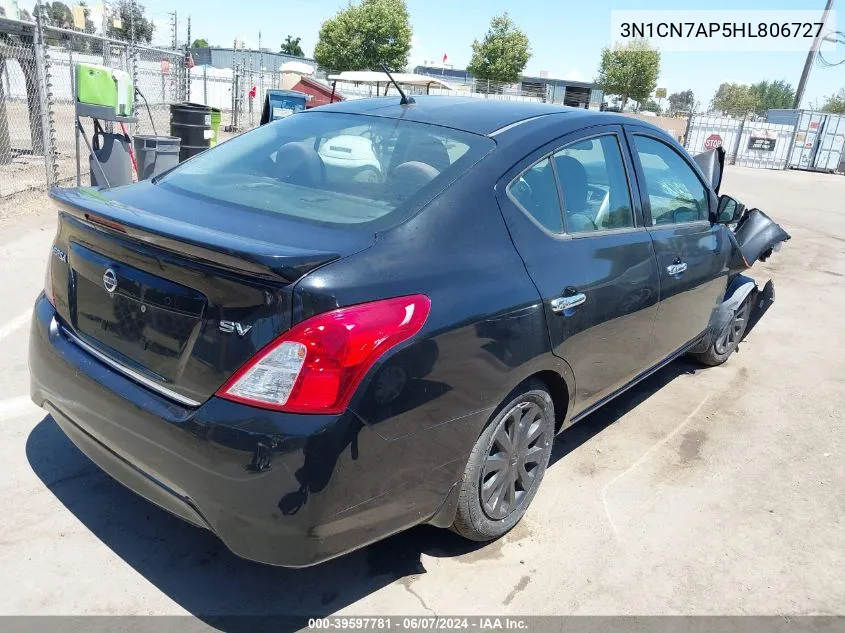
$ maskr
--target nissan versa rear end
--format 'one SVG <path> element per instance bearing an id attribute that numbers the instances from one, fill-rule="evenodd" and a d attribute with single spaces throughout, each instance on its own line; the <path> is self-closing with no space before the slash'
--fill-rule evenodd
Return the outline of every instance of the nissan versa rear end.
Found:
<path id="1" fill-rule="evenodd" d="M 702 324 L 694 334 L 678 332 L 671 351 L 646 341 L 664 288 L 641 203 L 633 159 L 618 117 L 600 120 L 610 127 L 588 156 L 614 151 L 617 182 L 627 182 L 624 198 L 610 187 L 613 222 L 630 213 L 631 231 L 618 229 L 590 255 L 588 240 L 557 238 L 580 262 L 583 285 L 560 284 L 549 299 L 522 243 L 550 238 L 530 214 L 542 196 L 559 210 L 579 183 L 545 186 L 534 168 L 560 139 L 592 125 L 595 115 L 532 105 L 473 105 L 470 100 L 420 99 L 418 104 L 400 105 L 393 99 L 368 100 L 297 114 L 255 130 L 205 152 L 155 180 L 113 189 L 55 189 L 50 193 L 58 209 L 58 230 L 47 267 L 44 293 L 36 301 L 30 348 L 33 401 L 46 409 L 75 444 L 110 475 L 164 509 L 217 534 L 238 556 L 292 568 L 314 564 L 422 522 L 452 528 L 470 539 L 489 540 L 506 532 L 523 516 L 543 477 L 556 431 L 681 352 L 705 350 L 720 333 L 707 326 L 728 298 L 731 244 L 727 225 L 709 221 L 718 199 L 705 182 L 701 230 L 712 236 L 712 261 L 699 251 L 698 283 L 673 291 L 673 304 Z M 581 396 L 576 388 L 587 351 L 603 363 L 616 356 L 627 361 L 586 370 Z M 742 305 L 753 313 L 767 296 L 749 282 Z M 602 185 L 582 192 L 586 200 L 609 195 Z M 690 171 L 704 182 L 704 172 L 689 164 Z M 530 222 L 515 225 L 511 213 Z M 628 249 L 617 258 L 614 245 Z"/>

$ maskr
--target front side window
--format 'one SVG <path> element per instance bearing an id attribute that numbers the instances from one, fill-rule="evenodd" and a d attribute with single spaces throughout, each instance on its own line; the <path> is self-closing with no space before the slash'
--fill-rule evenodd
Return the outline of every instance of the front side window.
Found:
<path id="1" fill-rule="evenodd" d="M 337 113 L 310 112 L 293 115 L 244 134 L 200 155 L 165 175 L 159 183 L 187 193 L 270 215 L 281 215 L 328 225 L 368 225 L 389 226 L 402 211 L 425 203 L 493 148 L 496 144 L 486 137 L 411 121 Z"/>
<path id="2" fill-rule="evenodd" d="M 555 166 L 561 187 L 567 233 L 579 233 L 629 228 L 634 226 L 633 212 L 629 187 L 618 141 L 614 135 L 605 135 L 572 143 L 554 155 Z"/>
<path id="3" fill-rule="evenodd" d="M 689 164 L 673 149 L 664 143 L 648 137 L 635 135 L 635 145 L 644 174 L 650 206 L 653 225 L 675 224 L 692 222 L 709 219 L 709 194 Z"/>
<path id="4" fill-rule="evenodd" d="M 520 206 L 544 228 L 553 233 L 563 233 L 563 227 L 559 197 L 554 175 L 550 160 L 546 158 L 534 165 L 509 184 L 508 193 Z"/>

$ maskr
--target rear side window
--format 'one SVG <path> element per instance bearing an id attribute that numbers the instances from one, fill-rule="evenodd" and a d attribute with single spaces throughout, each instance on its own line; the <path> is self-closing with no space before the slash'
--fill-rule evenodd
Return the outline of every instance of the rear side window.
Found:
<path id="1" fill-rule="evenodd" d="M 630 192 L 619 145 L 615 135 L 604 135 L 570 144 L 555 154 L 554 161 L 562 192 L 567 233 L 579 233 L 628 228 L 633 227 L 634 223 Z"/>
<path id="2" fill-rule="evenodd" d="M 510 183 L 507 190 L 511 197 L 537 222 L 552 233 L 563 233 L 563 224 L 557 187 L 553 170 L 549 159 L 547 158 L 534 165 Z"/>
<path id="3" fill-rule="evenodd" d="M 648 137 L 635 135 L 636 150 L 644 173 L 649 200 L 653 225 L 678 224 L 709 219 L 709 194 L 689 164 L 673 149 L 664 143 Z"/>
<path id="4" fill-rule="evenodd" d="M 495 146 L 493 140 L 469 133 L 403 120 L 336 113 L 313 112 L 294 115 L 242 135 L 185 163 L 162 178 L 161 185 L 229 204 L 331 225 L 361 225 L 375 223 L 381 227 L 401 220 L 402 212 L 423 205 Z"/>

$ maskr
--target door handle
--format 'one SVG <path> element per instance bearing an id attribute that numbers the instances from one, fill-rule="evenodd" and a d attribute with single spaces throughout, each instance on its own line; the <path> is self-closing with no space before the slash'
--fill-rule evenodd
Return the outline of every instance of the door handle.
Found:
<path id="1" fill-rule="evenodd" d="M 667 272 L 672 276 L 676 276 L 681 274 L 686 271 L 688 266 L 685 262 L 677 262 L 667 266 Z"/>
<path id="2" fill-rule="evenodd" d="M 556 313 L 562 313 L 569 309 L 574 308 L 583 304 L 586 302 L 586 296 L 583 292 L 571 295 L 563 296 L 552 299 L 550 303 L 552 311 Z"/>

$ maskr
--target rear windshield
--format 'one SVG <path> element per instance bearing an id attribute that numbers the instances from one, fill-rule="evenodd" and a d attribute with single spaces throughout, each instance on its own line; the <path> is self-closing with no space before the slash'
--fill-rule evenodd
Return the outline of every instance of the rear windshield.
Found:
<path id="1" fill-rule="evenodd" d="M 494 146 L 493 141 L 485 137 L 436 126 L 395 119 L 336 113 L 312 112 L 293 115 L 237 137 L 214 149 L 203 153 L 164 176 L 160 183 L 195 195 L 261 211 L 329 225 L 362 225 L 376 222 L 383 225 L 426 202 L 475 163 Z"/>

